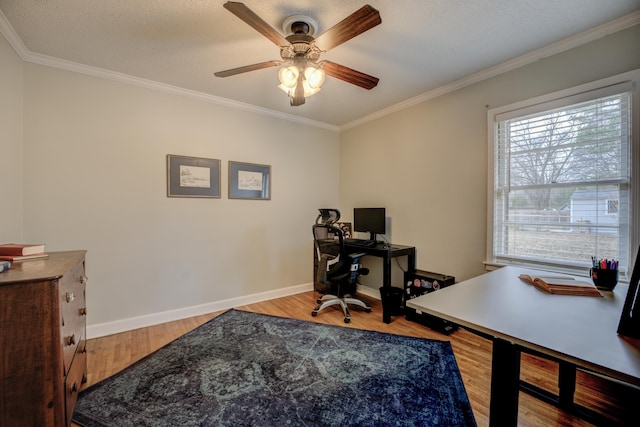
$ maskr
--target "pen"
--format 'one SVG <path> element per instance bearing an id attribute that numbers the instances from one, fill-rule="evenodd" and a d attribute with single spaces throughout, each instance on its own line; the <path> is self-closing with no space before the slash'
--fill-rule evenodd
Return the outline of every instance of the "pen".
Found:
<path id="1" fill-rule="evenodd" d="M 598 259 L 594 256 L 592 256 L 592 267 L 596 269 L 611 270 L 617 270 L 619 266 L 619 261 L 612 259 L 608 259 L 604 258 Z"/>

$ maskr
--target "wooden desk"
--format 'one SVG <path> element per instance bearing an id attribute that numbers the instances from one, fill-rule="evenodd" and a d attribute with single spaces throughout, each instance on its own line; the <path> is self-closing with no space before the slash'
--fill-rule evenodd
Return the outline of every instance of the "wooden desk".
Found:
<path id="1" fill-rule="evenodd" d="M 500 269 L 414 299 L 407 301 L 409 307 L 451 321 L 493 341 L 490 417 L 490 426 L 500 426 L 517 425 L 520 358 L 520 351 L 530 351 L 560 361 L 562 366 L 578 367 L 635 385 L 640 387 L 640 340 L 619 336 L 616 332 L 628 287 L 619 283 L 614 292 L 603 292 L 603 297 L 572 296 L 548 294 L 517 278 L 521 273 L 540 274 L 538 270 L 510 267 Z M 571 393 L 571 400 L 573 391 L 567 381 L 561 379 L 560 393 Z"/>
<path id="2" fill-rule="evenodd" d="M 391 270 L 392 272 L 391 262 L 392 258 L 403 256 L 407 256 L 407 267 L 408 271 L 414 271 L 416 266 L 415 257 L 415 247 L 391 244 L 388 245 L 380 243 L 374 246 L 368 247 L 353 245 L 345 243 L 346 250 L 350 253 L 360 253 L 381 258 L 383 263 L 383 281 L 382 286 L 387 287 L 392 286 L 391 281 Z M 384 322 L 389 323 L 390 319 L 383 318 Z"/>

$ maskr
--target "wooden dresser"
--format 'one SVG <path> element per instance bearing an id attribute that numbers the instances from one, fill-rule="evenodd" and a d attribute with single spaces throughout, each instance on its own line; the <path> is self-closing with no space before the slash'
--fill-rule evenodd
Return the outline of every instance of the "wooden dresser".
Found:
<path id="1" fill-rule="evenodd" d="M 70 424 L 79 389 L 86 378 L 87 367 L 86 354 L 85 255 L 86 251 L 71 251 L 67 252 L 50 252 L 48 258 L 13 263 L 10 270 L 0 273 L 0 427 L 24 426 L 66 426 Z"/>

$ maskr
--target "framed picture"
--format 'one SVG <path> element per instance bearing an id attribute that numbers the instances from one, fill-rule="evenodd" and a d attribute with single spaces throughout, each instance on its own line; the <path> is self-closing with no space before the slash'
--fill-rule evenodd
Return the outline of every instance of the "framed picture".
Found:
<path id="1" fill-rule="evenodd" d="M 338 222 L 334 224 L 342 230 L 343 238 L 347 239 L 348 238 L 352 238 L 352 228 L 351 223 L 347 222 Z M 338 238 L 338 235 L 333 238 Z"/>
<path id="2" fill-rule="evenodd" d="M 173 155 L 169 154 L 167 157 L 167 197 L 220 198 L 220 181 L 221 173 L 220 160 Z"/>
<path id="3" fill-rule="evenodd" d="M 231 199 L 249 199 L 270 200 L 271 176 L 271 166 L 257 164 L 229 161 L 228 174 L 229 172 L 229 190 L 228 197 Z"/>

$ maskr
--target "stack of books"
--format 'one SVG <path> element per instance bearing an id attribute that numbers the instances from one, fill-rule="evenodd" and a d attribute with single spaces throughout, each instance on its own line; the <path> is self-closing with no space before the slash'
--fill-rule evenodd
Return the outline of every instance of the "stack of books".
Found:
<path id="1" fill-rule="evenodd" d="M 45 258 L 49 256 L 45 251 L 45 244 L 22 244 L 8 243 L 6 244 L 0 244 L 0 261 L 6 261 L 13 262 Z"/>

